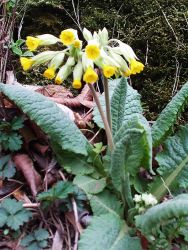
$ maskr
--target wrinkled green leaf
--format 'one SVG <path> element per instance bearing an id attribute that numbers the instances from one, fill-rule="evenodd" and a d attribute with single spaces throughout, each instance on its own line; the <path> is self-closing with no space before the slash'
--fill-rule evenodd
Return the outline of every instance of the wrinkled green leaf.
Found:
<path id="1" fill-rule="evenodd" d="M 133 115 L 137 115 L 142 114 L 142 109 L 140 100 L 140 96 L 137 91 L 133 89 L 130 85 L 127 84 L 127 88 L 125 100 L 124 110 L 124 114 L 123 123 L 130 119 L 132 116 Z M 95 107 L 93 113 L 93 119 L 96 124 L 101 128 L 104 128 L 103 122 L 101 118 L 100 114 L 97 108 L 98 107 Z M 120 79 L 110 80 L 109 83 L 109 92 L 110 98 L 111 98 L 117 85 L 119 85 L 121 80 L 121 77 Z M 105 101 L 104 94 L 102 94 L 99 98 L 100 102 L 104 112 L 105 112 Z M 121 115 L 122 113 L 122 106 L 121 108 Z M 113 111 L 113 107 L 111 107 L 112 109 Z"/>
<path id="2" fill-rule="evenodd" d="M 90 204 L 94 215 L 97 216 L 104 214 L 111 213 L 121 216 L 122 214 L 122 203 L 118 200 L 116 196 L 108 191 L 109 190 L 104 190 L 104 191 L 96 195 L 92 195 L 90 199 Z"/>
<path id="3" fill-rule="evenodd" d="M 176 135 L 166 140 L 164 144 L 164 148 L 162 152 L 157 154 L 156 159 L 159 165 L 159 167 L 157 170 L 160 175 L 152 185 L 150 190 L 159 200 L 167 191 L 168 193 L 167 186 L 171 190 L 182 188 L 188 188 L 188 125 L 180 128 Z"/>
<path id="4" fill-rule="evenodd" d="M 125 110 L 125 106 L 127 90 L 127 86 L 128 86 L 126 78 L 121 78 L 121 79 L 117 84 L 113 92 L 113 94 L 111 98 L 111 107 L 112 125 L 112 134 L 115 135 L 115 134 L 119 129 L 121 126 L 123 122 Z"/>
<path id="5" fill-rule="evenodd" d="M 93 218 L 90 225 L 84 231 L 81 235 L 78 247 L 79 250 L 100 250 L 104 249 L 113 250 L 123 250 L 127 249 L 132 250 L 141 250 L 141 247 L 139 239 L 135 237 L 130 237 L 128 234 L 128 228 L 124 221 L 122 220 L 117 216 L 111 213 L 109 214 L 101 215 L 101 216 Z"/>
<path id="6" fill-rule="evenodd" d="M 152 230 L 158 226 L 158 225 L 166 223 L 172 219 L 177 219 L 177 220 L 181 217 L 188 216 L 188 194 L 181 194 L 175 198 L 157 205 L 147 210 L 143 215 L 139 215 L 135 217 L 136 219 L 136 225 L 141 231 L 145 236 L 152 234 Z"/>
<path id="7" fill-rule="evenodd" d="M 152 127 L 152 132 L 153 144 L 154 148 L 164 141 L 171 131 L 171 130 L 175 123 L 179 115 L 183 110 L 186 104 L 187 104 L 188 96 L 188 83 L 184 84 L 180 91 L 176 94 L 161 113 L 157 119 L 154 123 Z"/>
<path id="8" fill-rule="evenodd" d="M 106 184 L 106 180 L 105 178 L 99 179 L 98 180 L 94 179 L 93 178 L 88 176 L 83 176 L 79 175 L 75 177 L 73 183 L 76 184 L 76 185 L 87 193 L 92 194 L 96 194 L 100 192 L 105 188 Z"/>
<path id="9" fill-rule="evenodd" d="M 40 94 L 22 87 L 18 86 L 14 86 L 6 84 L 0 84 L 0 90 L 21 109 L 24 113 L 28 115 L 30 119 L 34 121 L 46 134 L 48 134 L 49 138 L 52 139 L 62 147 L 62 149 L 79 154 L 87 155 L 87 147 L 88 143 L 86 139 L 79 129 L 76 126 L 58 106 L 53 102 L 49 100 L 44 96 Z"/>

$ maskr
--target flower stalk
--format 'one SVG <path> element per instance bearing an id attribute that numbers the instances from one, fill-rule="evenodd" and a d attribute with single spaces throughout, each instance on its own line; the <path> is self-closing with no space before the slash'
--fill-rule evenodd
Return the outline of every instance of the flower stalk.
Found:
<path id="1" fill-rule="evenodd" d="M 102 109 L 99 99 L 95 90 L 93 84 L 88 84 L 89 87 L 91 91 L 96 104 L 100 114 L 103 121 L 107 137 L 108 145 L 111 151 L 113 151 L 114 147 L 114 145 L 111 131 L 109 125 L 108 121 Z"/>
<path id="2" fill-rule="evenodd" d="M 107 119 L 109 126 L 110 130 L 112 130 L 112 124 L 111 113 L 110 102 L 109 89 L 108 84 L 108 80 L 103 74 L 103 83 L 104 89 L 106 109 L 106 113 Z"/>

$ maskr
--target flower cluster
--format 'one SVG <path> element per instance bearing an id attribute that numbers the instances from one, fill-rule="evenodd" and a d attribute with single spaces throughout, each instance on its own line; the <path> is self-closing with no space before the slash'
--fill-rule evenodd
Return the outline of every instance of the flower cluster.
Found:
<path id="1" fill-rule="evenodd" d="M 65 49 L 61 51 L 46 51 L 30 58 L 22 57 L 20 59 L 23 70 L 26 71 L 41 64 L 47 65 L 47 69 L 43 73 L 44 77 L 51 80 L 55 78 L 55 84 L 61 84 L 72 72 L 73 76 L 73 87 L 77 89 L 81 88 L 83 81 L 87 83 L 92 83 L 98 81 L 98 75 L 95 70 L 97 67 L 101 71 L 106 78 L 110 78 L 115 75 L 116 77 L 123 76 L 128 77 L 132 74 L 140 73 L 143 69 L 144 65 L 136 59 L 138 59 L 130 46 L 116 39 L 108 39 L 108 32 L 105 28 L 96 32 L 92 33 L 84 27 L 83 32 L 83 36 L 87 43 L 83 49 L 82 42 L 78 37 L 77 31 L 73 29 L 69 29 L 63 30 L 58 38 L 49 34 L 40 35 L 35 37 L 28 36 L 26 40 L 26 45 L 30 51 L 36 51 L 40 46 L 51 45 L 58 43 L 62 43 L 65 47 Z"/>
<path id="2" fill-rule="evenodd" d="M 140 195 L 136 194 L 135 195 L 133 199 L 136 203 L 136 208 L 137 208 L 139 213 L 145 212 L 146 208 L 148 208 L 157 204 L 158 202 L 156 198 L 150 193 L 151 194 L 144 193 Z"/>

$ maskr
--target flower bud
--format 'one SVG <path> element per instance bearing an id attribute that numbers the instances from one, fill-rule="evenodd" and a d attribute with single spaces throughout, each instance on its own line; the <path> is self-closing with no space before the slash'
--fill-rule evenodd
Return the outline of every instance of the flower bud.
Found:
<path id="1" fill-rule="evenodd" d="M 85 28 L 83 30 L 83 35 L 86 41 L 92 40 L 93 38 L 92 33 L 88 30 Z"/>

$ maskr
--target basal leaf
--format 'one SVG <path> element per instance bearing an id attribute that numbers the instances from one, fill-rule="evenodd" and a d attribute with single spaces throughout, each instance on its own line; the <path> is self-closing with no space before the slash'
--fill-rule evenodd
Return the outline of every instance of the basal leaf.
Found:
<path id="1" fill-rule="evenodd" d="M 154 123 L 152 127 L 152 132 L 153 144 L 154 148 L 164 141 L 171 131 L 171 129 L 175 123 L 179 115 L 182 111 L 187 103 L 188 97 L 188 83 L 184 84 L 180 91 L 172 98 L 171 102 L 168 103 L 166 107 L 161 113 L 157 119 Z"/>
<path id="2" fill-rule="evenodd" d="M 118 200 L 116 196 L 108 191 L 109 190 L 104 190 L 104 191 L 96 195 L 92 195 L 90 199 L 90 204 L 94 215 L 97 216 L 104 214 L 111 213 L 121 216 L 122 214 L 122 203 Z"/>
<path id="3" fill-rule="evenodd" d="M 123 95 L 121 95 L 121 99 L 123 100 L 122 105 L 122 107 L 120 107 L 120 112 L 122 116 L 123 112 L 123 103 L 124 105 L 124 113 L 123 122 L 125 122 L 130 119 L 132 115 L 135 115 L 142 114 L 142 109 L 140 100 L 140 96 L 137 91 L 132 88 L 128 83 L 127 86 L 126 94 L 123 98 Z M 116 87 L 120 84 L 120 85 L 120 87 L 123 82 L 120 83 L 121 79 L 120 77 L 120 79 L 110 80 L 109 83 L 109 94 L 111 99 Z M 104 128 L 104 126 L 99 112 L 97 108 L 97 107 L 94 108 L 93 117 L 94 115 L 93 119 L 96 124 L 101 128 Z M 104 94 L 103 94 L 99 97 L 100 101 L 100 102 L 104 112 L 105 112 L 105 101 Z M 112 113 L 114 109 L 112 106 L 113 105 L 111 102 L 111 105 Z M 126 85 L 123 86 L 126 87 Z M 122 119 L 121 117 L 120 121 Z M 125 104 L 124 102 L 125 100 Z"/>
<path id="4" fill-rule="evenodd" d="M 123 125 L 117 133 L 114 139 L 115 143 L 115 149 L 111 155 L 111 175 L 112 181 L 116 189 L 121 192 L 124 188 L 124 183 L 126 182 L 126 178 L 127 174 L 134 176 L 138 173 L 141 166 L 147 168 L 151 168 L 151 157 L 152 153 L 151 142 L 151 138 L 149 133 L 145 127 L 145 123 L 139 118 L 141 117 L 135 115 L 128 121 Z"/>
<path id="5" fill-rule="evenodd" d="M 86 139 L 81 132 L 76 126 L 58 106 L 43 95 L 19 86 L 14 86 L 6 84 L 0 84 L 0 90 L 12 101 L 26 114 L 28 115 L 30 119 L 34 121 L 47 135 L 62 147 L 62 149 L 72 152 L 84 155 L 87 155 L 87 147 L 88 143 Z"/>
<path id="6" fill-rule="evenodd" d="M 111 98 L 111 107 L 112 125 L 112 134 L 115 135 L 115 134 L 121 126 L 124 118 L 125 108 L 126 96 L 127 90 L 127 86 L 128 86 L 126 78 L 121 78 L 121 79 L 117 84 L 113 92 L 113 94 Z"/>
<path id="7" fill-rule="evenodd" d="M 151 190 L 152 194 L 156 196 L 159 200 L 167 191 L 168 193 L 167 187 L 172 191 L 176 188 L 188 188 L 188 125 L 180 128 L 174 137 L 169 137 L 164 144 L 164 148 L 162 152 L 157 154 L 156 159 L 159 165 L 158 172 L 160 174 L 161 182 L 159 177 L 157 183 L 154 182 L 151 186 Z"/>
<path id="8" fill-rule="evenodd" d="M 90 225 L 84 231 L 81 235 L 78 247 L 79 250 L 100 250 L 104 249 L 113 250 L 123 250 L 127 249 L 132 250 L 141 250 L 141 246 L 138 238 L 134 237 L 130 237 L 128 234 L 128 228 L 124 221 L 122 220 L 117 216 L 111 213 L 109 214 L 101 215 L 101 216 L 93 218 Z"/>
<path id="9" fill-rule="evenodd" d="M 77 185 L 77 186 L 83 190 L 88 194 L 95 194 L 99 193 L 105 188 L 106 184 L 106 178 L 98 179 L 97 180 L 93 178 L 88 176 L 83 176 L 79 175 L 75 177 L 73 183 Z"/>
<path id="10" fill-rule="evenodd" d="M 176 218 L 177 220 L 181 217 L 185 216 L 186 218 L 188 215 L 188 194 L 182 194 L 171 200 L 164 202 L 149 209 L 142 215 L 136 216 L 136 226 L 140 229 L 143 234 L 147 236 L 147 235 L 152 234 L 152 230 L 161 224 L 167 223 L 169 221 Z"/>

